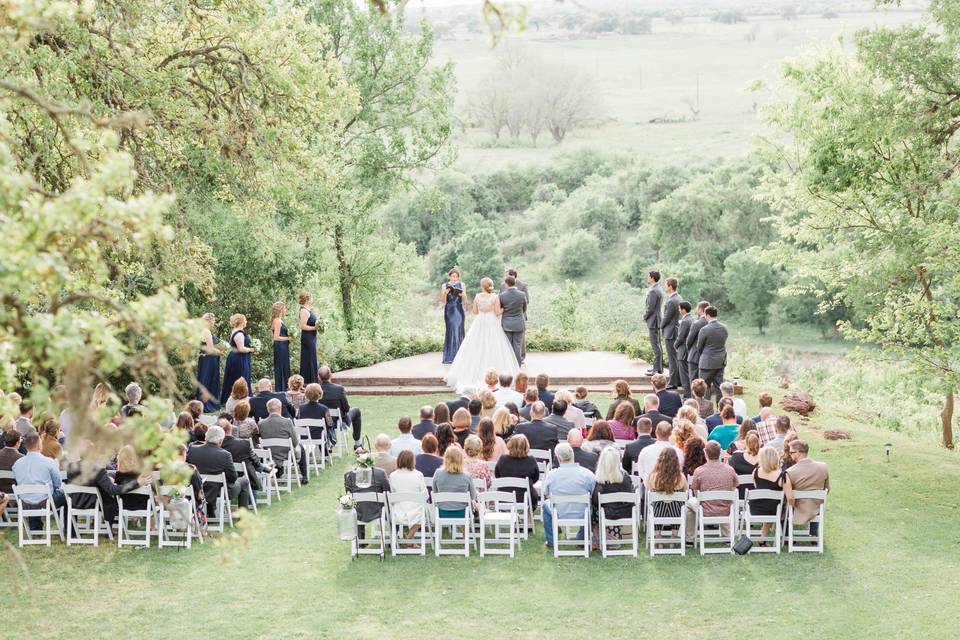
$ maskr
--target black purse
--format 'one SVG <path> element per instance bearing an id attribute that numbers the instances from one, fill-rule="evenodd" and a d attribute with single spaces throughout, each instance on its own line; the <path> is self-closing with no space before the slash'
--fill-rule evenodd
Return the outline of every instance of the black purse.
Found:
<path id="1" fill-rule="evenodd" d="M 733 547 L 734 552 L 738 555 L 746 555 L 752 547 L 753 543 L 751 539 L 746 535 L 741 535 Z"/>

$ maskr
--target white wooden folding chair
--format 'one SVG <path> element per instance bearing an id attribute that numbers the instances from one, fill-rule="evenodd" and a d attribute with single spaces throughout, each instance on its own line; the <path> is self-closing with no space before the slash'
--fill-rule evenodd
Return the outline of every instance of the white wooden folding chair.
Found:
<path id="1" fill-rule="evenodd" d="M 531 489 L 529 479 L 525 478 L 505 477 L 491 479 L 490 491 L 498 491 L 519 489 L 523 490 L 523 499 L 517 502 L 517 508 L 516 508 L 520 537 L 524 540 L 528 539 L 528 528 L 532 529 L 534 525 L 532 502 Z"/>
<path id="2" fill-rule="evenodd" d="M 817 515 L 807 523 L 801 524 L 795 524 L 794 519 L 795 515 L 794 508 L 788 505 L 787 510 L 787 520 L 786 527 L 788 552 L 809 552 L 824 553 L 824 530 L 825 506 L 828 490 L 800 491 L 793 491 L 793 499 L 812 499 L 820 501 Z M 816 535 L 809 534 L 809 524 L 818 523 L 818 530 Z M 799 532 L 796 527 L 803 527 Z"/>
<path id="3" fill-rule="evenodd" d="M 743 523 L 742 532 L 754 542 L 749 553 L 781 553 L 783 533 L 782 525 L 783 491 L 749 489 L 746 493 L 743 515 Z M 777 500 L 776 514 L 770 515 L 756 515 L 752 513 L 751 503 L 755 500 Z M 763 535 L 762 530 L 763 525 L 768 525 L 773 531 L 773 535 Z M 760 543 L 772 543 L 772 546 L 760 546 Z M 759 528 L 754 528 L 759 524 Z"/>
<path id="4" fill-rule="evenodd" d="M 354 501 L 358 506 L 363 503 L 375 503 L 380 505 L 379 513 L 375 518 L 368 520 L 360 520 L 358 515 L 358 530 L 351 544 L 351 554 L 352 558 L 362 555 L 379 555 L 381 559 L 385 556 L 386 546 L 386 536 L 390 526 L 389 507 L 385 493 L 361 492 L 355 492 L 351 494 Z M 378 537 L 370 537 L 367 532 L 374 527 L 378 528 Z M 364 536 L 360 536 L 359 527 L 364 527 Z"/>
<path id="5" fill-rule="evenodd" d="M 744 499 L 739 495 L 744 495 L 746 490 L 754 488 L 754 479 L 752 474 L 738 474 L 738 502 L 737 507 L 738 515 L 737 519 L 739 523 L 742 519 L 742 515 L 744 510 Z M 688 487 L 690 481 L 688 479 Z"/>
<path id="6" fill-rule="evenodd" d="M 509 491 L 487 491 L 478 494 L 478 507 L 480 538 L 480 556 L 491 555 L 508 555 L 515 558 L 515 547 L 519 543 L 518 520 L 518 506 L 515 493 Z M 489 528 L 492 535 L 487 534 Z"/>
<path id="7" fill-rule="evenodd" d="M 322 469 L 325 469 L 327 454 L 327 425 L 325 419 L 297 419 L 295 422 L 297 432 L 303 446 L 308 456 L 307 463 L 308 471 L 312 465 L 315 473 L 319 474 Z M 319 427 L 323 429 L 323 433 L 319 439 L 315 439 L 311 436 L 310 427 L 315 428 Z"/>
<path id="8" fill-rule="evenodd" d="M 553 553 L 554 557 L 567 556 L 578 556 L 589 557 L 591 546 L 591 497 L 588 493 L 579 495 L 551 496 L 548 501 L 552 514 Z M 560 517 L 559 512 L 560 505 L 582 505 L 581 515 L 572 517 Z M 571 528 L 582 528 L 583 538 L 560 538 L 560 527 Z"/>
<path id="9" fill-rule="evenodd" d="M 332 458 L 341 458 L 346 452 L 346 425 L 340 412 L 339 408 L 328 408 L 328 415 L 333 423 L 337 435 L 336 442 L 330 454 Z"/>
<path id="10" fill-rule="evenodd" d="M 247 475 L 246 463 L 233 462 L 235 471 L 239 477 L 248 477 L 249 489 L 251 496 L 250 507 L 254 513 L 258 513 L 257 501 L 252 481 Z M 248 508 L 247 505 L 240 505 L 240 496 L 239 492 L 236 499 L 237 501 L 237 508 Z"/>
<path id="11" fill-rule="evenodd" d="M 738 492 L 734 490 L 728 491 L 717 490 L 715 491 L 702 491 L 697 494 L 696 527 L 698 547 L 701 555 L 718 553 L 732 554 L 736 539 L 738 516 Z M 726 502 L 728 506 L 727 514 L 720 516 L 705 516 L 703 504 L 705 501 L 720 502 Z M 727 528 L 726 534 L 722 531 Z"/>
<path id="12" fill-rule="evenodd" d="M 548 450 L 530 449 L 529 454 L 537 463 L 539 474 L 539 480 L 532 486 L 539 496 L 543 494 L 542 487 L 544 480 L 552 465 L 552 455 Z M 542 520 L 542 510 L 538 508 L 534 514 L 534 519 L 538 520 Z"/>
<path id="13" fill-rule="evenodd" d="M 253 449 L 253 454 L 258 457 L 263 465 L 270 467 L 270 472 L 258 471 L 258 476 L 263 490 L 256 497 L 257 503 L 262 504 L 271 505 L 274 495 L 279 503 L 281 500 L 281 492 L 277 475 L 276 467 L 272 457 L 272 452 L 268 449 L 259 449 Z"/>
<path id="14" fill-rule="evenodd" d="M 203 485 L 214 484 L 219 486 L 216 506 L 212 508 L 208 500 L 207 507 L 207 530 L 213 532 L 224 532 L 227 525 L 234 527 L 231 501 L 224 472 L 219 474 L 201 474 L 201 478 Z"/>
<path id="15" fill-rule="evenodd" d="M 473 511 L 470 493 L 434 492 L 432 496 L 434 507 L 434 532 L 435 538 L 434 545 L 435 555 L 462 555 L 468 558 L 473 535 Z M 455 503 L 464 505 L 464 516 L 442 516 L 438 503 Z M 442 537 L 444 528 L 450 529 L 453 544 L 444 546 Z M 459 536 L 456 530 L 462 526 L 464 535 Z"/>
<path id="16" fill-rule="evenodd" d="M 651 556 L 676 554 L 685 556 L 685 513 L 688 491 L 681 491 L 670 493 L 647 491 L 645 496 L 646 508 L 646 528 L 648 548 Z M 655 505 L 662 503 L 671 503 L 680 502 L 680 515 L 676 517 L 655 515 Z M 669 531 L 675 526 L 679 536 L 666 535 L 664 531 Z"/>
<path id="17" fill-rule="evenodd" d="M 286 448 L 287 454 L 285 458 L 279 459 L 275 456 L 271 455 L 273 461 L 278 469 L 282 469 L 282 475 L 279 475 L 277 485 L 280 490 L 290 493 L 292 492 L 293 482 L 295 477 L 299 486 L 299 469 L 297 464 L 291 438 L 273 438 L 267 439 L 261 438 L 261 447 L 272 451 L 276 448 Z"/>
<path id="18" fill-rule="evenodd" d="M 386 494 L 391 515 L 390 526 L 391 552 L 393 556 L 408 554 L 426 555 L 428 545 L 432 540 L 432 535 L 429 515 L 428 494 L 424 493 L 404 492 L 391 492 Z M 397 520 L 397 508 L 405 506 L 420 506 L 420 519 L 415 523 L 400 524 Z M 414 524 L 419 525 L 418 531 L 414 538 L 409 539 L 404 536 L 404 530 Z"/>
<path id="19" fill-rule="evenodd" d="M 491 478 L 493 478 L 497 463 L 497 461 L 486 461 L 485 464 L 489 472 L 490 472 Z"/>
<path id="20" fill-rule="evenodd" d="M 638 556 L 639 542 L 639 527 L 637 517 L 639 509 L 639 496 L 634 492 L 618 492 L 616 493 L 598 494 L 599 527 L 600 545 L 602 557 L 617 556 Z M 624 504 L 629 504 L 631 512 L 629 518 L 608 519 L 603 506 L 609 504 Z M 607 536 L 607 527 L 623 527 L 628 525 L 630 529 L 629 539 L 615 542 L 618 548 L 611 548 L 611 542 Z M 629 546 L 625 546 L 625 542 L 629 542 Z"/>
<path id="21" fill-rule="evenodd" d="M 43 484 L 35 485 L 13 485 L 13 491 L 18 511 L 18 543 L 20 547 L 31 545 L 40 545 L 51 546 L 52 535 L 57 534 L 63 541 L 64 537 L 60 513 L 59 509 L 55 506 L 52 491 L 49 485 Z M 31 530 L 29 526 L 29 518 L 39 518 L 41 522 L 41 528 Z M 23 496 L 33 496 L 40 495 L 45 496 L 38 502 L 27 501 Z"/>
<path id="22" fill-rule="evenodd" d="M 112 529 L 106 520 L 99 490 L 95 487 L 67 484 L 62 487 L 66 498 L 66 541 L 68 546 L 74 544 L 90 544 L 94 546 L 99 546 L 99 535 L 104 532 L 112 542 L 113 538 Z M 74 498 L 80 496 L 93 496 L 92 506 L 81 508 L 75 507 Z"/>
<path id="23" fill-rule="evenodd" d="M 149 485 L 137 488 L 117 496 L 118 510 L 118 528 L 117 541 L 118 547 L 129 546 L 140 546 L 149 547 L 154 528 L 152 524 L 156 513 L 152 489 Z M 143 508 L 136 509 L 130 508 L 131 496 L 146 496 L 146 503 Z M 144 527 L 131 526 L 131 520 L 143 519 Z M 126 497 L 126 507 L 123 501 Z"/>
<path id="24" fill-rule="evenodd" d="M 192 538 L 196 537 L 202 544 L 203 538 L 196 501 L 192 486 L 188 485 L 183 489 L 167 485 L 161 485 L 157 492 L 158 528 L 158 547 L 175 547 L 192 548 Z M 176 498 L 182 492 L 181 500 Z"/>
<path id="25" fill-rule="evenodd" d="M 11 471 L 4 471 L 0 470 L 0 479 L 6 480 L 10 481 L 11 491 L 11 498 L 4 513 L 0 515 L 0 528 L 9 528 L 18 527 L 18 510 L 16 501 L 12 491 L 12 487 L 15 482 L 15 474 Z"/>

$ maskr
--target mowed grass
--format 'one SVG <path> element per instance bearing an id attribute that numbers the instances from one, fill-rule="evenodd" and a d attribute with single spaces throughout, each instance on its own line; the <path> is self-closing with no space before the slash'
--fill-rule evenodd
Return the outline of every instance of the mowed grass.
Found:
<path id="1" fill-rule="evenodd" d="M 98 549 L 55 547 L 0 551 L 0 597 L 18 611 L 4 623 L 3 638 L 334 638 L 536 638 L 629 637 L 742 638 L 748 635 L 819 638 L 955 638 L 960 615 L 955 598 L 960 583 L 960 515 L 955 488 L 960 477 L 956 455 L 891 434 L 834 419 L 828 412 L 799 427 L 812 444 L 815 457 L 830 463 L 833 488 L 827 512 L 825 554 L 648 558 L 553 558 L 543 546 L 541 532 L 525 544 L 517 558 L 399 557 L 350 559 L 347 543 L 337 540 L 334 507 L 342 488 L 343 463 L 260 515 L 261 530 L 249 548 L 239 548 L 226 565 L 219 550 L 210 543 L 190 550 L 119 550 L 108 544 Z M 437 402 L 437 397 L 356 398 L 365 413 L 368 434 L 392 433 L 397 415 L 414 413 L 421 404 Z M 815 434 L 820 429 L 840 427 L 854 432 L 853 441 L 828 443 Z M 884 461 L 883 443 L 894 443 L 890 462 Z M 3 538 L 15 546 L 16 536 L 9 530 Z M 752 396 L 760 389 L 748 383 Z"/>

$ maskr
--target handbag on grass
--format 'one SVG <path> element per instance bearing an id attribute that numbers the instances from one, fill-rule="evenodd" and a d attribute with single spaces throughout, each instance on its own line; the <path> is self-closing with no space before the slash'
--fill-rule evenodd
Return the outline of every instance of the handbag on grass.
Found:
<path id="1" fill-rule="evenodd" d="M 747 554 L 752 547 L 753 543 L 749 537 L 745 535 L 741 535 L 733 547 L 734 552 L 739 555 L 743 555 Z"/>

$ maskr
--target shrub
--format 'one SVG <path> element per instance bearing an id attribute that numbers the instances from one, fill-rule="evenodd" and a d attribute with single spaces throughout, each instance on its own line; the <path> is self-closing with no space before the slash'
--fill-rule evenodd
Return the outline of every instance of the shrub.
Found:
<path id="1" fill-rule="evenodd" d="M 567 197 L 567 193 L 554 183 L 550 182 L 538 184 L 531 197 L 533 203 L 561 204 Z"/>
<path id="2" fill-rule="evenodd" d="M 561 275 L 574 278 L 583 276 L 594 266 L 599 257 L 599 250 L 597 238 L 585 230 L 577 230 L 563 238 L 558 247 L 556 261 L 556 268 Z"/>

